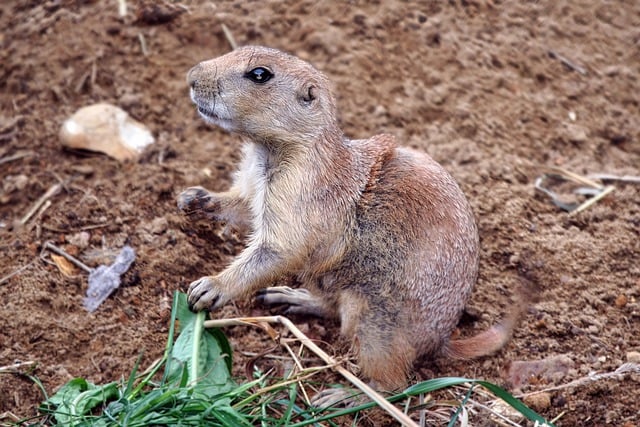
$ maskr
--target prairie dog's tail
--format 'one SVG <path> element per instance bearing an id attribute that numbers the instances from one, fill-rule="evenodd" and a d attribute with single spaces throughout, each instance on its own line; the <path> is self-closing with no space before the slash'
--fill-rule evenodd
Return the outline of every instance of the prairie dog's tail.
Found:
<path id="1" fill-rule="evenodd" d="M 508 322 L 504 322 L 493 326 L 487 330 L 469 338 L 450 340 L 444 349 L 444 354 L 448 357 L 459 359 L 470 359 L 488 355 L 496 352 L 502 348 L 509 340 L 515 324 L 505 324 Z"/>
<path id="2" fill-rule="evenodd" d="M 496 352 L 506 345 L 510 338 L 513 331 L 526 311 L 531 300 L 531 296 L 530 291 L 521 286 L 517 301 L 503 321 L 476 335 L 468 338 L 450 340 L 444 348 L 443 353 L 446 356 L 458 359 L 470 359 L 488 355 Z"/>

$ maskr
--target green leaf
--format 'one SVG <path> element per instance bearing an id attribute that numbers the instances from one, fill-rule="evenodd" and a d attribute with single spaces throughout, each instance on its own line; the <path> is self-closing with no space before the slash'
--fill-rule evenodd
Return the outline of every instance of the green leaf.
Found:
<path id="1" fill-rule="evenodd" d="M 202 324 L 205 316 L 192 313 L 188 308 L 187 299 L 184 293 L 178 293 L 177 314 L 181 332 L 173 346 L 171 354 L 172 362 L 167 377 L 169 383 L 177 383 L 182 379 L 186 368 L 187 372 L 195 372 L 188 378 L 196 393 L 202 394 L 206 397 L 210 397 L 224 393 L 236 387 L 231 378 L 230 346 L 226 338 L 220 331 L 212 330 L 202 330 Z M 191 366 L 196 359 L 197 366 Z M 203 334 L 198 339 L 199 333 Z"/>
<path id="2" fill-rule="evenodd" d="M 66 401 L 70 401 L 74 399 L 83 392 L 87 390 L 91 387 L 93 387 L 93 384 L 89 383 L 83 378 L 75 378 L 60 388 L 55 394 L 45 401 L 45 404 L 51 404 L 55 406 L 60 406 Z"/>
<path id="3" fill-rule="evenodd" d="M 118 383 L 113 382 L 98 387 L 82 378 L 76 378 L 66 384 L 54 395 L 46 401 L 40 408 L 42 412 L 49 412 L 53 411 L 54 418 L 58 423 L 66 426 L 81 425 L 76 423 L 100 404 L 106 404 L 108 401 L 119 397 Z"/>

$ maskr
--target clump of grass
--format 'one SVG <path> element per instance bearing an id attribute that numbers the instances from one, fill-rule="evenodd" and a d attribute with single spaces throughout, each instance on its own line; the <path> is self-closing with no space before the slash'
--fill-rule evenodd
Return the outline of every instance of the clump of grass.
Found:
<path id="1" fill-rule="evenodd" d="M 404 425 L 418 425 L 406 414 L 415 415 L 421 418 L 420 424 L 424 425 L 424 413 L 428 412 L 444 423 L 465 425 L 474 388 L 478 385 L 516 409 L 523 417 L 541 425 L 551 425 L 509 393 L 495 385 L 485 381 L 462 378 L 443 378 L 422 382 L 386 399 L 365 385 L 316 346 L 287 319 L 280 316 L 259 318 L 229 319 L 228 324 L 250 324 L 260 326 L 285 348 L 292 360 L 292 369 L 282 378 L 269 378 L 268 374 L 256 369 L 253 376 L 239 385 L 231 376 L 232 358 L 231 347 L 221 330 L 210 326 L 220 326 L 220 321 L 205 321 L 203 313 L 194 314 L 188 311 L 185 294 L 175 293 L 170 329 L 164 356 L 147 371 L 139 374 L 140 357 L 127 379 L 102 385 L 95 385 L 82 378 L 72 380 L 43 402 L 39 409 L 42 414 L 41 423 L 54 426 L 163 426 L 275 426 L 342 425 L 348 416 L 354 424 L 362 412 L 379 405 Z M 375 401 L 345 409 L 315 408 L 309 403 L 309 380 L 314 374 L 326 369 L 335 369 Z M 463 385 L 467 388 L 453 402 L 421 401 L 413 405 L 409 403 L 434 391 Z M 327 363 L 323 366 L 304 367 L 299 357 L 306 348 L 315 352 Z M 267 322 L 280 323 L 293 332 L 297 339 L 283 339 Z M 176 319 L 180 326 L 179 336 L 174 340 Z M 405 401 L 404 411 L 391 403 Z M 294 343 L 301 347 L 297 353 L 293 348 Z"/>
<path id="2" fill-rule="evenodd" d="M 234 409 L 231 403 L 244 393 L 252 384 L 238 385 L 231 379 L 231 347 L 220 330 L 207 330 L 203 329 L 204 313 L 193 314 L 188 310 L 185 295 L 177 293 L 174 299 L 169 336 L 163 358 L 146 373 L 138 374 L 140 358 L 127 379 L 102 385 L 95 385 L 82 378 L 77 378 L 66 384 L 40 406 L 40 411 L 47 416 L 47 423 L 51 425 L 78 426 L 125 426 L 174 425 L 249 426 L 253 425 L 251 417 Z M 176 318 L 180 325 L 180 333 L 177 339 L 173 340 Z M 163 367 L 163 375 L 158 376 Z"/>

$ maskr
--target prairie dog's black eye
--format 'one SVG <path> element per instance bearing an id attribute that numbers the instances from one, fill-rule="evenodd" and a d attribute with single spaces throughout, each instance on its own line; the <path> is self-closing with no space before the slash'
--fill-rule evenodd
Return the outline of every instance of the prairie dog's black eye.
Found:
<path id="1" fill-rule="evenodd" d="M 263 67 L 257 67 L 245 73 L 245 77 L 251 80 L 256 83 L 265 83 L 273 77 L 273 73 L 269 70 Z"/>

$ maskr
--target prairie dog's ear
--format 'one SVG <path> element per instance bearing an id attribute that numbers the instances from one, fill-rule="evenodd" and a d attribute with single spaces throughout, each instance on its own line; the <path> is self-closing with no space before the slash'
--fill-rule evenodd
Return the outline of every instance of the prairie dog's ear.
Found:
<path id="1" fill-rule="evenodd" d="M 305 105 L 309 105 L 316 99 L 318 94 L 318 90 L 314 84 L 310 82 L 306 82 L 301 88 L 298 94 L 298 98 L 301 104 Z"/>

